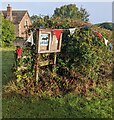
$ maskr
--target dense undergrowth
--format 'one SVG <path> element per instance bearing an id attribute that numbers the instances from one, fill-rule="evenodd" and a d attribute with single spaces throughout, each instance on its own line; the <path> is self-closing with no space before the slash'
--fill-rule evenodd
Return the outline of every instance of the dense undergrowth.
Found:
<path id="1" fill-rule="evenodd" d="M 45 94 L 45 95 L 54 96 L 62 95 L 66 94 L 70 92 L 76 92 L 77 94 L 81 94 L 85 96 L 89 96 L 89 93 L 93 93 L 94 96 L 98 96 L 96 90 L 98 86 L 98 89 L 102 88 L 106 86 L 107 87 L 108 82 L 111 82 L 112 70 L 112 52 L 109 48 L 109 46 L 104 45 L 104 39 L 99 37 L 93 32 L 91 28 L 83 29 L 85 28 L 77 28 L 74 34 L 70 35 L 69 31 L 64 31 L 63 33 L 63 37 L 61 53 L 58 54 L 57 59 L 57 64 L 55 68 L 53 69 L 57 72 L 52 72 L 50 68 L 51 67 L 41 67 L 39 75 L 39 80 L 35 82 L 35 76 L 34 72 L 35 68 L 35 57 L 36 59 L 35 49 L 32 48 L 34 47 L 29 46 L 23 49 L 23 51 L 22 56 L 18 62 L 18 68 L 17 65 L 14 71 L 17 80 L 10 83 L 8 84 L 10 85 L 5 86 L 5 90 L 6 92 L 10 92 L 14 91 L 21 94 L 30 95 L 36 95 L 41 96 Z M 49 60 L 50 56 L 49 54 L 42 54 L 41 56 L 41 60 Z M 104 37 L 106 36 L 104 33 Z"/>
<path id="2" fill-rule="evenodd" d="M 62 95 L 54 96 L 49 97 L 49 95 L 43 94 L 40 96 L 34 94 L 34 96 L 33 96 L 29 94 L 22 94 L 21 88 L 19 94 L 19 89 L 17 90 L 17 86 L 15 86 L 15 80 L 11 82 L 10 80 L 10 83 L 8 78 L 14 79 L 12 77 L 11 71 L 11 67 L 14 62 L 14 57 L 13 53 L 14 49 L 3 49 L 3 68 L 3 83 L 6 87 L 5 92 L 3 90 L 2 101 L 2 113 L 3 119 L 8 118 L 16 118 L 14 119 L 21 118 L 23 119 L 26 118 L 68 118 L 108 118 L 108 119 L 112 118 L 112 83 L 110 78 L 106 80 L 104 76 L 104 78 L 101 82 L 100 80 L 96 87 L 94 86 L 93 85 L 94 91 L 90 89 L 90 91 L 88 90 L 84 96 L 84 93 L 80 94 L 76 92 L 68 93 L 68 89 L 64 96 L 62 93 Z M 83 81 L 77 81 L 81 83 L 76 85 L 78 86 L 80 91 L 81 90 Z M 49 79 L 51 73 L 48 72 L 48 75 L 47 79 Z M 28 91 L 32 90 L 31 85 L 29 88 L 28 86 Z M 49 82 L 48 81 L 49 85 L 49 87 L 51 86 Z M 45 72 L 43 75 L 45 74 L 45 76 L 47 75 Z M 87 86 L 87 81 L 85 81 L 85 82 Z M 14 92 L 16 91 L 16 89 L 18 93 Z M 10 54 L 9 56 L 9 52 L 10 50 Z M 56 75 L 54 73 L 54 75 L 52 77 Z M 5 77 L 7 74 L 7 78 Z M 42 79 L 45 78 L 44 76 Z M 43 86 L 44 88 L 44 83 Z"/>
<path id="3" fill-rule="evenodd" d="M 35 61 L 36 55 L 34 47 L 29 46 L 23 49 L 21 58 L 18 62 L 18 66 L 15 66 L 13 52 L 5 51 L 3 55 L 4 67 L 3 77 L 4 81 L 3 92 L 3 117 L 6 118 L 112 118 L 112 69 L 113 65 L 112 54 L 112 50 L 109 49 L 109 44 L 112 40 L 110 38 L 107 47 L 104 43 L 104 39 L 99 39 L 93 31 L 92 27 L 87 29 L 83 29 L 79 27 L 77 27 L 74 34 L 70 35 L 69 31 L 63 31 L 62 46 L 61 52 L 57 54 L 57 64 L 52 71 L 53 66 L 45 66 L 40 68 L 38 81 L 35 81 Z M 40 57 L 42 61 L 48 60 L 53 58 L 53 54 L 49 55 L 50 54 L 42 54 Z M 99 28 L 94 27 L 94 30 L 101 30 L 102 35 L 108 39 L 109 34 L 111 36 L 110 32 L 108 32 Z M 5 82 L 9 75 L 11 76 L 8 78 L 15 79 L 6 83 Z M 13 70 L 13 74 L 8 74 L 12 72 L 10 69 L 14 62 Z M 8 71 L 5 73 L 6 69 Z M 8 55 L 11 54 L 11 56 Z"/>

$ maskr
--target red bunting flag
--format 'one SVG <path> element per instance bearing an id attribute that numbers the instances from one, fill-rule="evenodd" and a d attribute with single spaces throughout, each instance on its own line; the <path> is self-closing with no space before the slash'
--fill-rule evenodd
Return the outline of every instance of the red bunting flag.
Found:
<path id="1" fill-rule="evenodd" d="M 22 52 L 22 48 L 18 48 L 17 47 L 16 52 L 18 56 L 16 57 L 20 58 Z"/>
<path id="2" fill-rule="evenodd" d="M 102 35 L 98 32 L 96 32 L 96 34 L 101 40 Z"/>
<path id="3" fill-rule="evenodd" d="M 60 30 L 56 29 L 55 28 L 54 33 L 56 36 L 57 40 L 60 40 L 60 37 L 62 30 L 58 29 Z"/>

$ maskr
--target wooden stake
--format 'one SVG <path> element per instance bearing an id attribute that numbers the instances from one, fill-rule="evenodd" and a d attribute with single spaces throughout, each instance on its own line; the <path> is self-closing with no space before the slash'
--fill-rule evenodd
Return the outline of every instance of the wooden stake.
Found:
<path id="1" fill-rule="evenodd" d="M 39 66 L 40 54 L 38 54 L 36 60 L 36 68 L 35 79 L 38 84 L 39 74 Z"/>
<path id="2" fill-rule="evenodd" d="M 55 71 L 54 70 L 56 66 L 56 63 L 57 53 L 54 53 L 54 63 L 53 68 L 53 72 L 57 72 Z"/>
<path id="3" fill-rule="evenodd" d="M 38 79 L 39 71 L 39 58 L 38 49 L 39 45 L 38 47 L 39 39 L 39 30 L 37 31 L 36 32 L 37 37 L 36 42 L 36 51 L 37 57 L 36 55 L 36 60 L 35 73 L 35 79 L 36 83 L 38 83 Z"/>
<path id="4" fill-rule="evenodd" d="M 54 65 L 56 65 L 56 61 L 57 53 L 54 53 Z"/>

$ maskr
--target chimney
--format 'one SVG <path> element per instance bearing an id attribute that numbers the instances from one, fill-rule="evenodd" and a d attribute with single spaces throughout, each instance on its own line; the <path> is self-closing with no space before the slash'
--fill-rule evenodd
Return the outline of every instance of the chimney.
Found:
<path id="1" fill-rule="evenodd" d="M 11 21 L 12 21 L 12 6 L 11 8 L 9 3 L 8 5 L 7 10 L 7 19 Z"/>

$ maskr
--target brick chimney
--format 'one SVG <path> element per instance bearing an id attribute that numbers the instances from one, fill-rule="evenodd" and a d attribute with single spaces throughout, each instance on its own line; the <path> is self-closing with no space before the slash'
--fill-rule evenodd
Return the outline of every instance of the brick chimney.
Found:
<path id="1" fill-rule="evenodd" d="M 9 3 L 8 5 L 7 10 L 7 19 L 11 21 L 12 21 L 12 6 L 11 8 Z"/>

